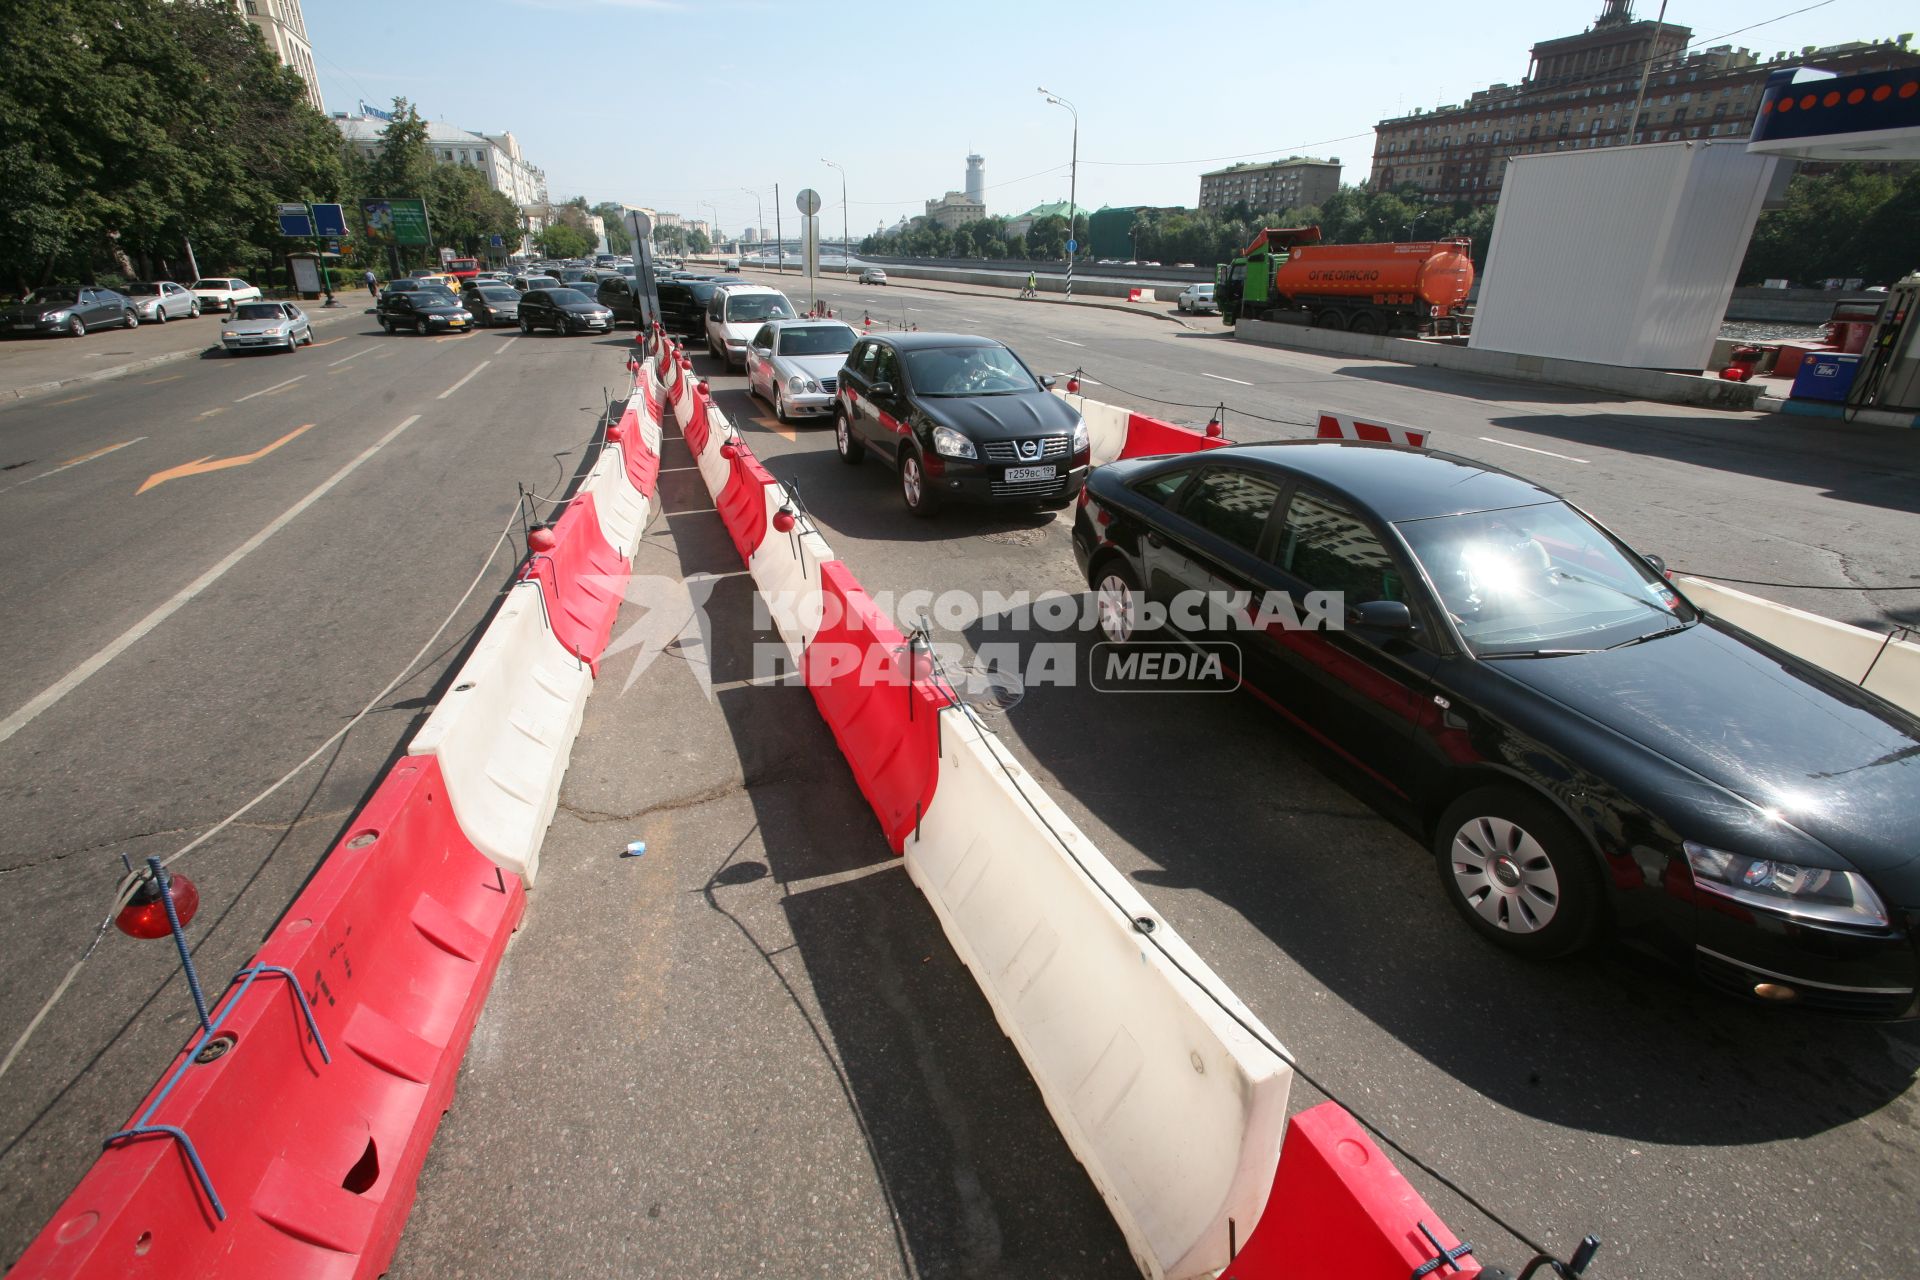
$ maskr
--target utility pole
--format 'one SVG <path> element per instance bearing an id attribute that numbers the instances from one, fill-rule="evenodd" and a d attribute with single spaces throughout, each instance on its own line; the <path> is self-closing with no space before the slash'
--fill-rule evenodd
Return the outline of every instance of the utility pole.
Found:
<path id="1" fill-rule="evenodd" d="M 1072 103 L 1042 87 L 1038 89 L 1050 104 L 1063 106 L 1071 113 L 1073 121 L 1072 146 L 1070 164 L 1070 187 L 1068 253 L 1065 295 L 1067 301 L 1071 302 L 1077 244 L 1077 143 L 1078 121 L 1077 110 Z"/>
<path id="2" fill-rule="evenodd" d="M 822 158 L 821 162 L 839 171 L 841 177 L 843 194 L 843 274 L 851 277 L 850 234 L 848 229 L 847 196 L 846 179 L 844 167 L 829 160 Z"/>
<path id="3" fill-rule="evenodd" d="M 1662 0 L 1649 46 L 1649 52 L 1642 69 L 1639 87 L 1632 111 L 1625 139 L 1625 145 L 1635 145 L 1637 126 L 1645 96 L 1650 70 L 1658 49 L 1667 0 Z"/>
<path id="4" fill-rule="evenodd" d="M 779 184 L 775 183 L 776 220 L 776 256 L 778 273 L 784 274 L 784 239 L 781 227 L 780 192 Z"/>

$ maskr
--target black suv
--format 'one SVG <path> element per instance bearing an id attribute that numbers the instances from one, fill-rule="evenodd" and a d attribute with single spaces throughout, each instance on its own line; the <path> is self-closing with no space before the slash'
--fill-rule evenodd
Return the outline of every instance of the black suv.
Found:
<path id="1" fill-rule="evenodd" d="M 377 309 L 378 320 L 390 335 L 400 329 L 410 329 L 421 335 L 437 331 L 469 332 L 473 327 L 473 318 L 452 293 L 444 288 L 427 287 L 405 291 L 388 291 L 381 296 Z"/>
<path id="2" fill-rule="evenodd" d="M 624 275 L 613 275 L 603 278 L 595 296 L 599 304 L 611 312 L 616 326 L 622 322 L 632 324 L 637 328 L 645 328 L 649 322 L 646 312 L 647 302 L 644 296 L 636 294 L 634 282 Z"/>
<path id="3" fill-rule="evenodd" d="M 702 277 L 695 277 L 658 280 L 658 287 L 663 324 L 672 332 L 699 337 L 704 335 L 704 324 L 707 305 L 719 282 Z"/>
<path id="4" fill-rule="evenodd" d="M 836 446 L 842 461 L 857 465 L 871 447 L 896 469 L 903 501 L 914 516 L 928 516 L 946 499 L 1059 508 L 1068 505 L 1084 486 L 1090 463 L 1090 435 L 1077 410 L 1047 390 L 1054 380 L 1038 378 L 1006 345 L 983 337 L 936 333 L 895 333 L 865 338 L 853 347 L 840 374 L 835 405 Z"/>
<path id="5" fill-rule="evenodd" d="M 521 333 L 530 334 L 537 328 L 548 328 L 561 335 L 592 332 L 611 332 L 614 327 L 613 312 L 579 290 L 571 287 L 529 289 L 521 297 L 518 316 Z"/>

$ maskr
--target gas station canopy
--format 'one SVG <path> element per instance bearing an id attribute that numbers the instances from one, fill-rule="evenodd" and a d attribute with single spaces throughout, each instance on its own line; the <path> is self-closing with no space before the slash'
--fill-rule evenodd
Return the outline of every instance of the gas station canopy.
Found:
<path id="1" fill-rule="evenodd" d="M 1808 160 L 1889 162 L 1920 160 L 1920 70 L 1878 71 L 1842 76 L 1810 68 L 1778 70 L 1768 79 L 1747 148 L 1749 152 Z"/>

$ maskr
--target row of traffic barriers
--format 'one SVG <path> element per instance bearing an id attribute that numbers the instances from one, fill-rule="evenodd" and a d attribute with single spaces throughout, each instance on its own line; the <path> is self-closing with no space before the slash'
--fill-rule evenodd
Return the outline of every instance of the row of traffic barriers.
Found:
<path id="1" fill-rule="evenodd" d="M 653 510 L 660 442 L 657 401 L 629 405 L 559 520 L 530 534 L 528 558 L 439 704 L 253 958 L 213 1006 L 205 1023 L 18 1261 L 8 1277 L 274 1277 L 278 1280 L 371 1280 L 386 1270 L 413 1202 L 418 1177 L 508 940 L 520 921 L 571 749 L 635 552 Z"/>
<path id="2" fill-rule="evenodd" d="M 1053 390 L 1055 395 L 1075 406 L 1089 430 L 1092 465 L 1096 467 L 1117 460 L 1209 449 L 1232 443 L 1222 435 L 1218 411 L 1203 431 L 1083 396 L 1077 375 Z M 1315 439 L 1350 440 L 1428 447 L 1431 434 L 1423 429 L 1408 428 L 1330 411 L 1320 411 L 1315 426 Z"/>
<path id="3" fill-rule="evenodd" d="M 1243 1280 L 1309 1275 L 1401 1280 L 1446 1253 L 1445 1275 L 1473 1278 L 1481 1269 L 1350 1116 L 1331 1102 L 1286 1119 L 1293 1063 L 1275 1038 L 953 694 L 918 638 L 903 637 L 833 553 L 791 493 L 759 463 L 676 344 L 664 340 L 639 371 L 634 399 L 670 405 L 723 520 L 878 821 L 1027 1065 L 1059 1129 L 1105 1199 L 1144 1275 L 1179 1280 L 1222 1272 Z M 1113 421 L 1091 421 L 1097 464 L 1139 452 L 1199 450 L 1224 441 L 1119 409 Z"/>

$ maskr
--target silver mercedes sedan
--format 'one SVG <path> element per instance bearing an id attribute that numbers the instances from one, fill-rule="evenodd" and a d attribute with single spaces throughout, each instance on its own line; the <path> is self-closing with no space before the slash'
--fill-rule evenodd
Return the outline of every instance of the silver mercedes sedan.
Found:
<path id="1" fill-rule="evenodd" d="M 163 323 L 169 320 L 198 317 L 201 310 L 199 299 L 185 287 L 172 281 L 148 281 L 128 284 L 120 291 L 129 298 L 141 321 Z"/>
<path id="2" fill-rule="evenodd" d="M 852 327 L 838 320 L 789 319 L 767 322 L 752 336 L 746 355 L 746 369 L 750 393 L 763 397 L 773 408 L 777 419 L 784 423 L 798 417 L 832 416 L 838 373 L 857 336 Z"/>

